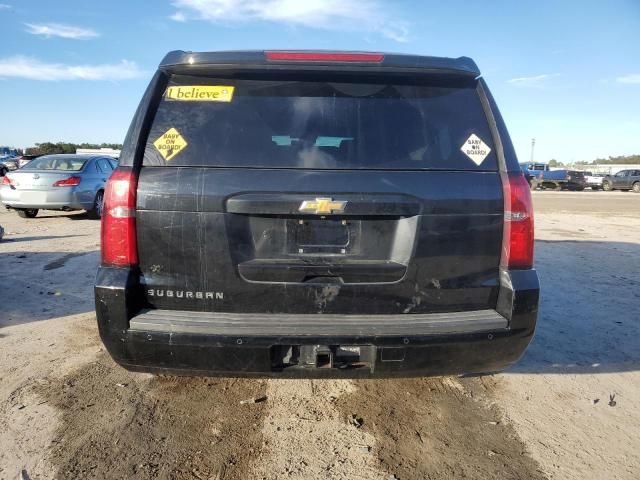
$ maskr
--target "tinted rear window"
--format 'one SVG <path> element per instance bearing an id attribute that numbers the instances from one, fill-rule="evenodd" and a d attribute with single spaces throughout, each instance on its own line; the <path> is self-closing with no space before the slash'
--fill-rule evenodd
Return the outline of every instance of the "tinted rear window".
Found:
<path id="1" fill-rule="evenodd" d="M 174 77 L 169 86 L 232 86 L 234 90 L 230 101 L 187 101 L 162 98 L 146 146 L 144 165 L 334 169 L 443 169 L 493 171 L 497 169 L 495 152 L 485 115 L 474 87 L 450 87 L 422 85 L 367 84 L 326 82 L 205 79 L 201 77 Z M 460 149 L 472 135 L 477 136 L 492 151 L 478 165 Z M 165 138 L 176 137 L 177 151 L 158 143 L 167 132 L 173 132 Z"/>
<path id="2" fill-rule="evenodd" d="M 22 167 L 22 170 L 48 170 L 71 171 L 81 171 L 87 160 L 86 158 L 71 157 L 43 156 L 30 161 L 29 163 Z"/>

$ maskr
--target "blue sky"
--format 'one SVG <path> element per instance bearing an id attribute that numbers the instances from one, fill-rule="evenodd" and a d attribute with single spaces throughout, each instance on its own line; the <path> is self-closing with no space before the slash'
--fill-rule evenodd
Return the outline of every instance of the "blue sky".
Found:
<path id="1" fill-rule="evenodd" d="M 507 122 L 521 161 L 529 159 L 531 138 L 536 137 L 536 160 L 556 159 L 567 162 L 640 152 L 640 0 L 489 1 L 331 0 L 112 0 L 107 2 L 26 0 L 0 0 L 0 100 L 2 107 L 0 145 L 27 146 L 39 141 L 121 142 L 139 100 L 157 64 L 168 50 L 290 49 L 335 49 L 401 52 L 443 56 L 470 56 L 476 60 L 496 99 Z"/>

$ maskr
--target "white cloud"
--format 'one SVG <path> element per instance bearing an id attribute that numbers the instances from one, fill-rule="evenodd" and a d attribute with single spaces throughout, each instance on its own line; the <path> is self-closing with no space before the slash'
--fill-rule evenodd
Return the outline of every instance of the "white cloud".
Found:
<path id="1" fill-rule="evenodd" d="M 179 22 L 186 22 L 187 20 L 186 16 L 185 15 L 182 11 L 178 11 L 173 14 L 174 15 L 169 16 L 170 19 Z"/>
<path id="2" fill-rule="evenodd" d="M 303 27 L 333 30 L 374 32 L 398 42 L 408 42 L 408 24 L 394 16 L 392 8 L 378 0 L 175 0 L 173 4 L 177 10 L 170 18 L 177 21 L 200 20 L 223 23 L 253 21 L 257 20 Z"/>
<path id="3" fill-rule="evenodd" d="M 27 28 L 26 31 L 31 34 L 45 36 L 46 38 L 55 37 L 59 37 L 69 39 L 86 39 L 98 37 L 99 35 L 95 30 L 68 25 L 52 23 L 39 24 L 25 23 Z"/>
<path id="4" fill-rule="evenodd" d="M 550 79 L 557 77 L 561 74 L 555 73 L 553 74 L 544 74 L 528 77 L 523 77 L 513 78 L 507 81 L 512 85 L 520 87 L 542 87 L 546 85 Z"/>
<path id="5" fill-rule="evenodd" d="M 12 8 L 12 6 L 8 4 L 0 4 L 0 10 L 11 10 Z"/>
<path id="6" fill-rule="evenodd" d="M 626 84 L 640 84 L 640 73 L 636 73 L 638 74 L 630 74 L 619 77 L 616 78 L 616 82 Z"/>
<path id="7" fill-rule="evenodd" d="M 33 58 L 21 56 L 14 56 L 6 58 L 0 58 L 0 78 L 20 78 L 34 80 L 49 81 L 72 80 L 124 80 L 137 78 L 145 74 L 135 63 L 127 60 L 114 64 L 82 65 L 70 65 L 55 63 L 45 63 Z"/>

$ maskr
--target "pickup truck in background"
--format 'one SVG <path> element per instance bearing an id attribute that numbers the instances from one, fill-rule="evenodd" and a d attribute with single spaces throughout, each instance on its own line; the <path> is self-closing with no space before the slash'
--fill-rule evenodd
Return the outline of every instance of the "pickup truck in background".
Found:
<path id="1" fill-rule="evenodd" d="M 531 184 L 531 188 L 536 189 L 534 188 L 561 190 L 569 190 L 582 191 L 587 186 L 584 173 L 580 171 L 561 169 L 563 170 L 552 170 L 540 172 L 540 175 L 533 179 Z"/>
<path id="2" fill-rule="evenodd" d="M 529 186 L 531 186 L 532 182 L 532 181 L 535 177 L 526 167 L 526 165 L 522 164 L 520 164 L 521 170 Z"/>
<path id="3" fill-rule="evenodd" d="M 531 187 L 534 188 L 535 182 L 540 177 L 542 173 L 546 171 L 550 171 L 549 165 L 542 163 L 520 163 L 519 165 Z"/>
<path id="4" fill-rule="evenodd" d="M 603 185 L 603 180 L 606 174 L 598 173 L 594 174 L 588 171 L 583 172 L 586 184 L 586 186 L 594 190 L 598 190 L 602 189 Z"/>

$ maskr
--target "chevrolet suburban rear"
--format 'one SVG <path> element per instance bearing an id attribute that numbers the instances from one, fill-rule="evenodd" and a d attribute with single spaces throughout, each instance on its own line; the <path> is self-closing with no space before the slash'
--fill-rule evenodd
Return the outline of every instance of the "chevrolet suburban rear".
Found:
<path id="1" fill-rule="evenodd" d="M 116 362 L 133 371 L 235 376 L 341 377 L 417 376 L 492 372 L 506 368 L 522 355 L 535 332 L 540 284 L 533 264 L 533 215 L 530 193 L 502 118 L 475 63 L 470 58 L 445 58 L 356 52 L 267 51 L 198 53 L 177 51 L 166 55 L 143 97 L 127 134 L 119 165 L 106 186 L 102 223 L 102 258 L 95 285 L 96 312 L 101 339 Z"/>

